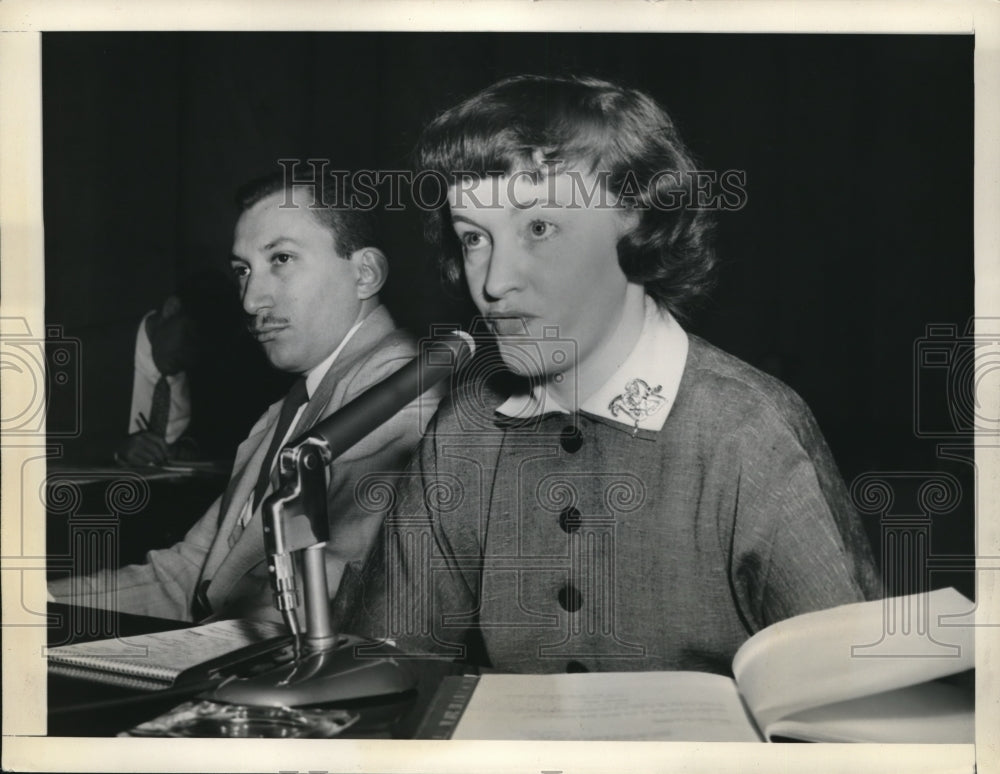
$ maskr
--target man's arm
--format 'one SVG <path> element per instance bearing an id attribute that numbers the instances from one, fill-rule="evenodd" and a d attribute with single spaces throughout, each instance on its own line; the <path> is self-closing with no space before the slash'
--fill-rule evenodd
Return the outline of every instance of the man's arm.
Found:
<path id="1" fill-rule="evenodd" d="M 108 570 L 89 576 L 79 576 L 50 581 L 47 588 L 54 601 L 177 620 L 191 620 L 191 606 L 195 585 L 216 531 L 221 496 L 212 505 L 180 542 L 166 549 L 150 551 L 145 564 L 128 566 L 114 570 Z"/>

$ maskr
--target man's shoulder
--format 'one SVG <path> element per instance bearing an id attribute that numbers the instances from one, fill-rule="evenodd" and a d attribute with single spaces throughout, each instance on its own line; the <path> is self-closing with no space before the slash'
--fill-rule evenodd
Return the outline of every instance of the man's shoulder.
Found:
<path id="1" fill-rule="evenodd" d="M 394 327 L 386 330 L 376 337 L 370 338 L 363 347 L 357 348 L 346 356 L 342 362 L 334 364 L 332 377 L 350 394 L 355 394 L 379 382 L 413 359 L 417 353 L 418 346 L 415 338 L 405 330 Z"/>
<path id="2" fill-rule="evenodd" d="M 412 359 L 418 352 L 418 342 L 412 334 L 404 329 L 394 327 L 386 330 L 374 340 L 369 342 L 367 346 L 355 352 L 349 363 L 349 368 L 360 369 L 377 363 L 402 357 Z"/>

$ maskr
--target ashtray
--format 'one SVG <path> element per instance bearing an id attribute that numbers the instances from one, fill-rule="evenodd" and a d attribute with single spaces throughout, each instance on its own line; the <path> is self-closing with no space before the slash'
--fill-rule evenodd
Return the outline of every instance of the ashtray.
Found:
<path id="1" fill-rule="evenodd" d="M 360 714 L 343 710 L 307 709 L 226 704 L 209 701 L 186 702 L 158 717 L 125 732 L 121 736 L 154 737 L 231 738 L 334 738 L 358 720 Z"/>

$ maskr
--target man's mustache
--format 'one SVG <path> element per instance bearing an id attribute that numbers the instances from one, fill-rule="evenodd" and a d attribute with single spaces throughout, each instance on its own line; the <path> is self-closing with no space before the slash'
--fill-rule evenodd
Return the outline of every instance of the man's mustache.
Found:
<path id="1" fill-rule="evenodd" d="M 279 317 L 272 315 L 266 315 L 263 317 L 249 317 L 246 323 L 247 328 L 251 333 L 255 333 L 266 330 L 273 327 L 279 327 L 290 324 L 290 319 Z"/>

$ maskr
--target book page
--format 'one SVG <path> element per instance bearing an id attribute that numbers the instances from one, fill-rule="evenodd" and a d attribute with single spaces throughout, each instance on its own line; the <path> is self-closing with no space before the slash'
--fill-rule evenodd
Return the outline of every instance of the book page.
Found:
<path id="1" fill-rule="evenodd" d="M 964 671 L 974 666 L 974 627 L 953 624 L 973 609 L 973 603 L 952 588 L 904 597 L 850 604 L 798 616 L 773 625 L 755 635 L 741 647 L 734 658 L 733 669 L 739 689 L 760 727 L 768 728 L 778 719 L 803 710 L 889 691 Z"/>
<path id="2" fill-rule="evenodd" d="M 821 742 L 852 742 L 934 744 L 966 744 L 975 742 L 974 697 L 972 690 L 937 682 L 930 682 L 880 694 L 828 705 L 801 712 L 773 723 L 765 730 L 768 739 L 778 736 Z"/>
<path id="3" fill-rule="evenodd" d="M 48 648 L 46 655 L 54 661 L 113 672 L 119 670 L 115 667 L 124 666 L 134 674 L 146 674 L 166 680 L 172 680 L 185 670 L 243 647 L 282 634 L 285 629 L 276 623 L 235 619 L 215 622 L 191 628 Z"/>
<path id="4" fill-rule="evenodd" d="M 489 674 L 482 676 L 453 735 L 453 739 L 587 740 L 712 741 L 762 741 L 745 710 L 733 681 L 725 676 L 691 672 L 618 672 L 533 675 Z"/>

